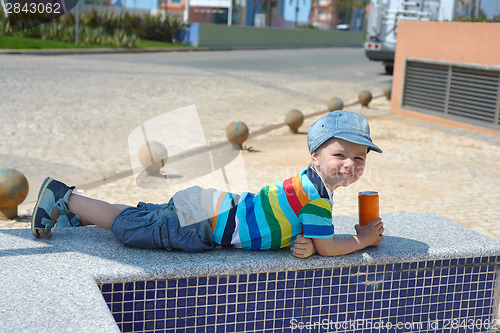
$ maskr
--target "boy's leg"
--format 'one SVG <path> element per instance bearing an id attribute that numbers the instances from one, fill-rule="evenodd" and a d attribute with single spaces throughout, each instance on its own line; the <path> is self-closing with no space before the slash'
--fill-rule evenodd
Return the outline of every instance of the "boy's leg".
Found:
<path id="1" fill-rule="evenodd" d="M 68 207 L 70 212 L 80 217 L 83 225 L 95 225 L 105 229 L 109 230 L 113 221 L 120 212 L 127 208 L 132 207 L 128 205 L 118 204 L 111 204 L 107 202 L 91 198 L 76 194 L 71 194 L 68 199 Z M 51 217 L 54 221 L 58 219 L 60 215 L 55 207 L 52 211 Z M 38 229 L 41 236 L 51 236 L 51 230 Z"/>
<path id="2" fill-rule="evenodd" d="M 34 208 L 31 223 L 32 234 L 38 238 L 40 234 L 49 236 L 51 234 L 50 229 L 56 225 L 59 215 L 72 216 L 76 215 L 83 224 L 91 224 L 99 226 L 106 229 L 110 229 L 112 222 L 121 211 L 130 206 L 120 205 L 113 205 L 106 202 L 85 197 L 72 193 L 74 187 L 70 187 L 49 177 L 47 177 L 44 181 L 39 192 L 37 202 Z"/>
<path id="3" fill-rule="evenodd" d="M 132 206 L 117 204 L 111 204 L 107 202 L 90 198 L 76 194 L 71 194 L 69 197 L 68 204 L 70 212 L 80 216 L 84 225 L 96 225 L 102 228 L 109 230 L 112 223 L 118 214 L 126 208 L 130 207 Z"/>

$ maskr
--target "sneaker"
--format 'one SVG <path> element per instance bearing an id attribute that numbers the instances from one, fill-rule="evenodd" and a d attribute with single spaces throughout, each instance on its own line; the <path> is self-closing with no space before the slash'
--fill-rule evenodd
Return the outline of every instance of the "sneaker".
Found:
<path id="1" fill-rule="evenodd" d="M 54 227 L 60 228 L 63 227 L 76 227 L 83 226 L 83 224 L 80 217 L 79 216 L 72 213 L 65 215 L 60 215 L 58 218 Z"/>
<path id="2" fill-rule="evenodd" d="M 38 238 L 40 235 L 37 229 L 42 229 L 49 230 L 58 222 L 52 220 L 51 215 L 53 208 L 56 208 L 60 215 L 66 215 L 70 214 L 68 207 L 68 200 L 70 195 L 75 187 L 69 187 L 62 183 L 49 177 L 47 177 L 42 184 L 38 195 L 38 199 L 34 208 L 31 221 L 31 229 L 34 236 Z"/>

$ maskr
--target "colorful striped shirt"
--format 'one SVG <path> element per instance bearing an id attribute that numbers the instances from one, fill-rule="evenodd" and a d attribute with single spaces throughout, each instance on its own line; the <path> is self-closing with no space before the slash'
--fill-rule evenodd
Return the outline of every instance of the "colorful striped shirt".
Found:
<path id="1" fill-rule="evenodd" d="M 212 229 L 215 243 L 223 245 L 232 245 L 239 248 L 269 250 L 282 248 L 292 244 L 298 234 L 302 234 L 308 238 L 333 238 L 334 228 L 332 222 L 332 202 L 330 194 L 322 180 L 313 168 L 302 169 L 299 174 L 282 182 L 273 184 L 263 188 L 256 194 L 245 192 L 240 195 L 227 192 L 214 192 L 213 195 L 215 208 Z"/>

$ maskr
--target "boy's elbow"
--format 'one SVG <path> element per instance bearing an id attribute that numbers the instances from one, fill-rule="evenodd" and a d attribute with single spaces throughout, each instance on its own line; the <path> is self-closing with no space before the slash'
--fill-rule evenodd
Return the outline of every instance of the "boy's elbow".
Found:
<path id="1" fill-rule="evenodd" d="M 334 242 L 333 238 L 329 239 L 314 239 L 314 245 L 317 253 L 322 256 L 336 256 L 340 253 L 336 253 L 334 244 L 332 243 Z"/>
<path id="2" fill-rule="evenodd" d="M 317 253 L 322 256 L 336 256 L 340 255 L 340 253 L 336 253 L 336 252 L 329 250 L 324 250 L 326 249 L 320 250 L 317 249 Z"/>
<path id="3" fill-rule="evenodd" d="M 329 256 L 329 253 L 328 255 L 327 251 L 322 250 L 318 249 L 316 251 L 318 252 L 316 253 L 322 256 Z"/>

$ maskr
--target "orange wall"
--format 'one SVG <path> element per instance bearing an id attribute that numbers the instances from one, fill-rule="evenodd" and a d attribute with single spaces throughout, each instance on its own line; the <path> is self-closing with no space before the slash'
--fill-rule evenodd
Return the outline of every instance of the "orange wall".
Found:
<path id="1" fill-rule="evenodd" d="M 401 109 L 400 102 L 402 95 L 404 68 L 404 62 L 406 58 L 414 58 L 444 61 L 448 62 L 500 67 L 500 23 L 473 23 L 451 22 L 413 22 L 405 21 L 399 23 L 394 68 L 391 107 L 392 112 L 462 127 L 499 135 L 500 131 L 493 130 L 435 117 Z"/>

